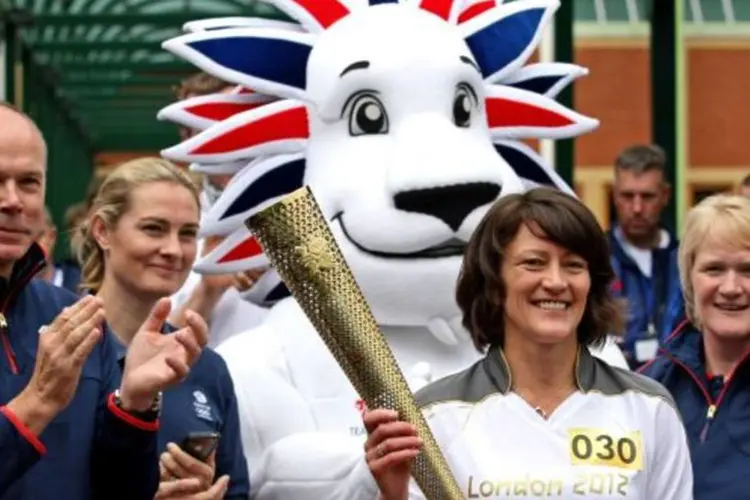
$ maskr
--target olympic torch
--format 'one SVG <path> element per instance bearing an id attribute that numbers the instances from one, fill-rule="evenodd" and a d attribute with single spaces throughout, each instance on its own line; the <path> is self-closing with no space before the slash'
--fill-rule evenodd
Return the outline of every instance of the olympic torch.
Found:
<path id="1" fill-rule="evenodd" d="M 399 418 L 416 426 L 424 447 L 414 461 L 413 476 L 428 500 L 465 500 L 456 480 L 449 468 L 378 325 L 337 244 L 322 212 L 309 188 L 305 187 L 292 193 L 273 205 L 249 218 L 245 223 L 259 241 L 272 264 L 321 337 L 356 390 L 370 408 L 388 408 L 398 412 Z"/>

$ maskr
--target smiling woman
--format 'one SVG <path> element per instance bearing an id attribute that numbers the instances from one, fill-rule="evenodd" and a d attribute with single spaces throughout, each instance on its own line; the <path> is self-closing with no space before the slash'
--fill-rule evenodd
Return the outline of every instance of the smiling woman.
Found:
<path id="1" fill-rule="evenodd" d="M 750 200 L 739 196 L 717 195 L 705 199 L 688 213 L 679 252 L 679 263 L 687 319 L 667 341 L 662 355 L 644 367 L 643 372 L 664 384 L 671 392 L 685 421 L 692 452 L 695 475 L 695 499 L 739 498 L 747 494 L 750 483 L 747 473 L 750 467 L 750 422 L 747 417 L 750 401 Z"/>
<path id="2" fill-rule="evenodd" d="M 186 311 L 186 328 L 178 329 L 166 322 L 170 309 L 170 297 L 184 284 L 196 255 L 200 203 L 196 187 L 185 173 L 169 161 L 152 158 L 143 158 L 122 164 L 111 172 L 98 190 L 85 223 L 79 228 L 82 287 L 103 299 L 108 333 L 118 342 L 120 363 L 131 357 L 128 350 L 140 326 L 146 322 L 165 335 L 182 336 L 186 331 L 207 330 L 205 323 L 195 311 Z M 179 385 L 163 393 L 159 444 L 161 456 L 161 483 L 157 499 L 167 500 L 199 493 L 205 498 L 247 498 L 249 491 L 246 461 L 239 445 L 240 435 L 234 388 L 225 363 L 215 352 L 206 349 Z M 206 435 L 219 436 L 217 449 L 209 456 L 191 456 L 187 447 L 193 445 L 192 440 Z"/>
<path id="3" fill-rule="evenodd" d="M 622 329 L 622 316 L 609 288 L 614 276 L 610 263 L 607 241 L 593 214 L 579 200 L 559 191 L 543 188 L 501 198 L 486 214 L 467 245 L 456 293 L 465 324 L 477 348 L 486 352 L 485 358 L 467 370 L 430 384 L 416 394 L 430 426 L 468 498 L 497 495 L 509 488 L 520 498 L 528 498 L 549 490 L 564 498 L 691 499 L 692 475 L 686 438 L 673 402 L 663 387 L 643 377 L 592 357 L 588 349 L 602 344 L 608 335 Z M 415 483 L 409 483 L 410 465 L 422 445 L 412 426 L 399 422 L 393 411 L 377 409 L 364 413 L 368 431 L 367 462 L 385 500 L 424 498 Z"/>

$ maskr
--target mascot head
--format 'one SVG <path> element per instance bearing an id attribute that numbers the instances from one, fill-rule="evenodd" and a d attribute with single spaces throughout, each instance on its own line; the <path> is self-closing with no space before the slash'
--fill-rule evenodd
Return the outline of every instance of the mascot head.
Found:
<path id="1" fill-rule="evenodd" d="M 223 243 L 196 264 L 199 272 L 213 273 L 236 271 L 267 264 L 260 247 L 242 223 L 246 218 L 304 184 L 311 187 L 378 321 L 383 325 L 426 326 L 444 342 L 455 343 L 459 323 L 453 290 L 465 244 L 488 207 L 499 197 L 540 183 L 571 191 L 531 148 L 517 140 L 524 138 L 568 138 L 595 128 L 598 123 L 558 104 L 553 98 L 567 85 L 587 71 L 575 65 L 555 63 L 526 64 L 560 1 L 556 0 L 519 0 L 512 2 L 453 0 L 268 0 L 298 22 L 293 23 L 247 18 L 214 19 L 187 24 L 187 34 L 165 42 L 164 47 L 209 73 L 237 85 L 234 93 L 212 95 L 179 102 L 164 109 L 159 116 L 203 131 L 162 154 L 172 160 L 190 162 L 202 172 L 238 172 L 202 221 L 202 234 L 227 236 Z M 254 290 L 257 298 L 271 302 L 289 294 L 274 272 L 268 272 Z"/>

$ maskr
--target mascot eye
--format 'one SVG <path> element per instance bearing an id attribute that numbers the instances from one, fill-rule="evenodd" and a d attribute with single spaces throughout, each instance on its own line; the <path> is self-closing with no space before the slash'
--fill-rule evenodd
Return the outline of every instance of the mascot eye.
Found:
<path id="1" fill-rule="evenodd" d="M 460 84 L 457 89 L 453 104 L 453 115 L 454 123 L 459 127 L 468 128 L 471 124 L 472 111 L 477 101 L 476 95 L 471 87 L 466 84 Z"/>
<path id="2" fill-rule="evenodd" d="M 388 119 L 385 108 L 380 100 L 376 97 L 370 94 L 363 94 L 356 98 L 350 108 L 349 127 L 350 136 L 386 134 L 388 131 Z"/>

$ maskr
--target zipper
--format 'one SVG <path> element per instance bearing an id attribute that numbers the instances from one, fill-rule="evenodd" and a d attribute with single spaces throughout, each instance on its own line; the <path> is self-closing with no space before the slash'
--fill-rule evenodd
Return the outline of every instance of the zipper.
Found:
<path id="1" fill-rule="evenodd" d="M 705 422 L 699 435 L 699 439 L 701 443 L 705 443 L 710 428 L 714 420 L 720 405 L 727 393 L 732 379 L 733 379 L 733 374 L 726 378 L 725 382 L 715 401 L 713 399 L 706 388 L 692 369 L 669 353 L 669 358 L 676 364 L 682 367 L 691 377 L 698 386 L 706 399 L 708 406 L 706 414 Z M 735 371 L 750 358 L 750 351 L 738 362 L 734 370 Z"/>
<path id="2" fill-rule="evenodd" d="M 707 434 L 711 424 L 715 416 L 717 408 L 717 404 L 710 404 L 707 410 L 706 420 L 700 434 L 699 438 L 701 443 L 704 443 L 706 440 Z"/>

